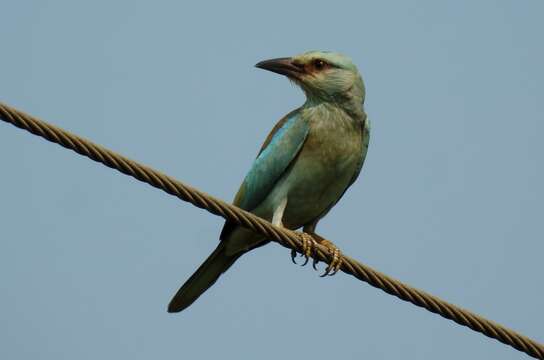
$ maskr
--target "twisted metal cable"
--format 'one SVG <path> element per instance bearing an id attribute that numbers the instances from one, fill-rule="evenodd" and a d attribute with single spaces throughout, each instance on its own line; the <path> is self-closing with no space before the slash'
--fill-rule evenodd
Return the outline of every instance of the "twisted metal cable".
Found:
<path id="1" fill-rule="evenodd" d="M 248 212 L 195 189 L 153 169 L 138 163 L 105 148 L 1 103 L 0 104 L 0 119 L 103 164 L 151 185 L 207 211 L 259 233 L 287 248 L 301 252 L 303 247 L 302 241 L 297 233 L 274 226 L 270 223 Z M 423 308 L 503 343 L 536 358 L 544 360 L 544 345 L 503 326 L 401 282 L 358 262 L 350 257 L 342 256 L 341 270 L 369 284 L 401 299 Z M 324 246 L 317 245 L 314 256 L 317 260 L 330 263 L 332 257 Z"/>

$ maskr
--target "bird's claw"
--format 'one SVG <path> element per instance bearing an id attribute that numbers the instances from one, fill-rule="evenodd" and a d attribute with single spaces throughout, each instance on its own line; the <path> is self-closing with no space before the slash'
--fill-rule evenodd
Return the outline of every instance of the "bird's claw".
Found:
<path id="1" fill-rule="evenodd" d="M 297 264 L 296 260 L 295 260 L 297 252 L 296 254 L 296 250 L 292 249 L 291 252 L 291 259 L 294 264 Z"/>
<path id="2" fill-rule="evenodd" d="M 340 251 L 331 241 L 323 240 L 320 244 L 326 247 L 332 255 L 332 259 L 330 263 L 325 270 L 325 272 L 319 277 L 331 276 L 335 275 L 340 269 L 343 263 L 342 256 Z"/>
<path id="3" fill-rule="evenodd" d="M 301 255 L 306 259 L 300 266 L 304 266 L 309 262 L 309 258 L 313 257 L 312 266 L 316 271 L 319 261 L 315 255 L 315 250 L 318 243 L 327 248 L 332 257 L 330 264 L 326 268 L 324 273 L 320 276 L 322 277 L 335 275 L 340 269 L 343 263 L 341 251 L 331 242 L 322 238 L 316 234 L 311 235 L 305 232 L 300 232 L 299 235 L 302 242 L 302 248 Z M 297 253 L 295 250 L 291 250 L 291 259 L 294 264 L 298 264 L 295 259 Z M 319 240 L 315 241 L 314 235 Z"/>
<path id="4" fill-rule="evenodd" d="M 305 256 L 305 261 L 300 266 L 304 266 L 308 263 L 309 259 L 312 255 L 313 251 L 315 251 L 316 242 L 312 236 L 304 232 L 301 232 L 300 235 L 302 242 L 302 251 L 301 256 Z"/>
<path id="5" fill-rule="evenodd" d="M 299 235 L 302 242 L 302 250 L 300 256 L 305 257 L 305 261 L 300 265 L 305 266 L 308 262 L 310 257 L 311 257 L 313 252 L 315 251 L 315 247 L 317 243 L 312 236 L 304 232 L 300 232 Z M 294 264 L 298 264 L 295 259 L 297 254 L 296 250 L 292 249 L 291 252 L 291 259 Z M 315 258 L 313 263 L 315 264 Z"/>
<path id="6" fill-rule="evenodd" d="M 314 257 L 313 260 L 312 265 L 313 269 L 317 271 L 318 270 L 317 265 L 319 262 L 318 258 L 316 257 Z"/>

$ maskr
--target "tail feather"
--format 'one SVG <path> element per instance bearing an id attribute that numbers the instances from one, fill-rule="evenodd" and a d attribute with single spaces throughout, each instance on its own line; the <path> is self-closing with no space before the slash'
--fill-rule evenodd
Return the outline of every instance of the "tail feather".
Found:
<path id="1" fill-rule="evenodd" d="M 227 255 L 225 249 L 225 243 L 223 240 L 214 251 L 196 271 L 183 285 L 174 296 L 168 307 L 168 312 L 172 313 L 181 311 L 189 306 L 203 293 L 214 284 L 217 280 L 243 253 L 239 253 L 232 255 Z"/>

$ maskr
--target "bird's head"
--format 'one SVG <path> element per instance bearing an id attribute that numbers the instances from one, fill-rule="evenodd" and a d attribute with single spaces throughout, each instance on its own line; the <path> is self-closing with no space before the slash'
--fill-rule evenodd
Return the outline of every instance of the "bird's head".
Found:
<path id="1" fill-rule="evenodd" d="M 254 66 L 286 76 L 300 86 L 307 95 L 308 100 L 313 101 L 319 101 L 336 102 L 345 107 L 354 107 L 361 108 L 364 101 L 365 93 L 365 87 L 357 68 L 347 56 L 338 53 L 321 51 L 312 51 L 291 57 L 271 59 L 259 62 Z"/>

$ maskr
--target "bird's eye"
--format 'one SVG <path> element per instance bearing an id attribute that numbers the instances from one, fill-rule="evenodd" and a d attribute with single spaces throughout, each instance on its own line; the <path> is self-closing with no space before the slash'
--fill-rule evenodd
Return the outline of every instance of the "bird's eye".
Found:
<path id="1" fill-rule="evenodd" d="M 313 61 L 313 64 L 316 70 L 321 70 L 325 68 L 326 64 L 323 60 L 319 59 L 317 59 Z"/>

